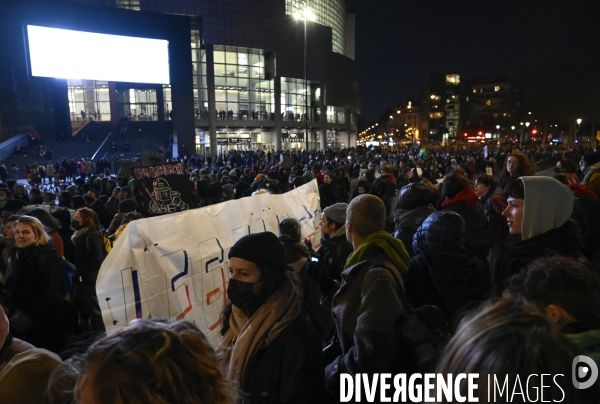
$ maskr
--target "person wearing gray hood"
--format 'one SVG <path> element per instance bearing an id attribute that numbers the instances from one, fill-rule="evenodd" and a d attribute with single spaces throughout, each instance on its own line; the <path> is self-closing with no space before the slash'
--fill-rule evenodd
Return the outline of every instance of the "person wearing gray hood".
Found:
<path id="1" fill-rule="evenodd" d="M 509 277 L 518 273 L 537 258 L 558 255 L 577 259 L 591 269 L 593 269 L 583 254 L 579 251 L 580 245 L 578 237 L 569 219 L 573 211 L 574 197 L 570 189 L 555 179 L 548 177 L 525 176 L 521 177 L 507 185 L 505 189 L 508 205 L 502 214 L 507 218 L 510 233 L 502 244 L 495 247 L 492 253 L 492 260 L 491 267 L 496 294 L 501 294 Z"/>

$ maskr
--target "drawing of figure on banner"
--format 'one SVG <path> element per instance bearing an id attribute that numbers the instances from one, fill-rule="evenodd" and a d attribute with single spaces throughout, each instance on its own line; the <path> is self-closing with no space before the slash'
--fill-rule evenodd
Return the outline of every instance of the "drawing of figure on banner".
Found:
<path id="1" fill-rule="evenodd" d="M 155 178 L 152 184 L 153 189 L 150 193 L 151 197 L 150 196 L 149 210 L 151 214 L 159 214 L 172 213 L 180 211 L 188 210 L 189 206 L 182 200 L 179 192 L 173 190 L 167 181 L 163 178 Z"/>

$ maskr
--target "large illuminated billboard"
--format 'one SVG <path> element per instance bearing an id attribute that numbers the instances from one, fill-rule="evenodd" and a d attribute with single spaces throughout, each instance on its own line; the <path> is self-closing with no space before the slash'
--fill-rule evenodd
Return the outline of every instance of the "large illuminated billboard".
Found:
<path id="1" fill-rule="evenodd" d="M 27 27 L 31 72 L 33 76 L 58 78 L 163 84 L 170 84 L 169 73 L 168 40 L 163 40 L 115 35 L 69 30 L 29 25 Z"/>

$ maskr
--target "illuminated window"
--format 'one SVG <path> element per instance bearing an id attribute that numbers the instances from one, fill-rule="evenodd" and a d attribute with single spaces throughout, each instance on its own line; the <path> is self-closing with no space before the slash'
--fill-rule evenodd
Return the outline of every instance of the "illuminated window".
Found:
<path id="1" fill-rule="evenodd" d="M 453 85 L 458 85 L 460 82 L 460 75 L 456 74 L 448 74 L 450 75 L 446 75 L 446 84 Z"/>
<path id="2" fill-rule="evenodd" d="M 315 14 L 317 23 L 332 29 L 332 51 L 345 55 L 345 19 L 346 13 L 344 0 L 312 0 L 305 3 Z M 286 15 L 293 16 L 295 11 L 304 9 L 304 2 L 300 0 L 286 0 L 285 6 L 286 10 Z"/>
<path id="3" fill-rule="evenodd" d="M 491 100 L 487 100 L 486 103 L 487 106 L 490 106 L 491 104 Z"/>
<path id="4" fill-rule="evenodd" d="M 494 89 L 494 91 L 498 92 L 499 90 L 500 92 L 500 86 L 495 86 Z"/>
<path id="5" fill-rule="evenodd" d="M 441 112 L 432 112 L 429 114 L 430 118 L 431 119 L 439 119 L 443 117 L 443 113 Z"/>

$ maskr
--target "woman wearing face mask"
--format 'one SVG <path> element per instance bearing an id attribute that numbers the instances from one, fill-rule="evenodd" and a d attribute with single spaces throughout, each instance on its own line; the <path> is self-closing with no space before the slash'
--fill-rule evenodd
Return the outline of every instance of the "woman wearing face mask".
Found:
<path id="1" fill-rule="evenodd" d="M 72 227 L 75 231 L 72 237 L 73 244 L 75 249 L 75 265 L 76 269 L 74 285 L 75 302 L 79 308 L 82 320 L 81 325 L 83 330 L 87 330 L 87 321 L 89 318 L 91 325 L 91 331 L 99 333 L 105 332 L 105 328 L 98 302 L 95 288 L 98 272 L 105 257 L 104 253 L 103 236 L 99 229 L 99 220 L 94 211 L 88 208 L 81 208 L 76 211 L 73 218 Z"/>
<path id="2" fill-rule="evenodd" d="M 245 403 L 317 403 L 322 402 L 324 391 L 324 378 L 322 354 L 316 334 L 301 312 L 301 288 L 292 271 L 288 271 L 284 250 L 276 235 L 269 232 L 246 235 L 237 241 L 229 253 L 230 278 L 227 293 L 229 301 L 224 309 L 225 320 L 221 332 L 223 339 L 217 350 L 228 379 L 232 382 L 237 382 L 245 397 Z"/>
<path id="3" fill-rule="evenodd" d="M 45 348 L 58 354 L 64 349 L 67 338 L 71 330 L 69 325 L 71 317 L 70 305 L 65 299 L 66 293 L 64 289 L 64 272 L 62 260 L 53 248 L 41 222 L 37 219 L 29 216 L 22 216 L 13 223 L 17 250 L 14 268 L 14 285 L 12 298 L 13 310 L 10 314 L 11 332 L 15 337 L 22 339 L 39 348 Z"/>
<path id="4" fill-rule="evenodd" d="M 505 165 L 500 175 L 501 179 L 500 182 L 500 188 L 503 189 L 509 182 L 522 176 L 535 176 L 535 168 L 527 156 L 518 151 L 513 151 L 507 155 Z"/>
<path id="5" fill-rule="evenodd" d="M 518 273 L 535 259 L 554 254 L 574 258 L 584 263 L 592 270 L 591 266 L 579 249 L 578 237 L 569 219 L 573 213 L 574 197 L 572 191 L 565 185 L 550 177 L 534 176 L 536 177 L 522 177 L 508 184 L 505 190 L 508 205 L 502 214 L 507 220 L 510 234 L 506 238 L 503 243 L 495 247 L 492 252 L 491 268 L 496 293 L 501 294 L 509 277 Z"/>

